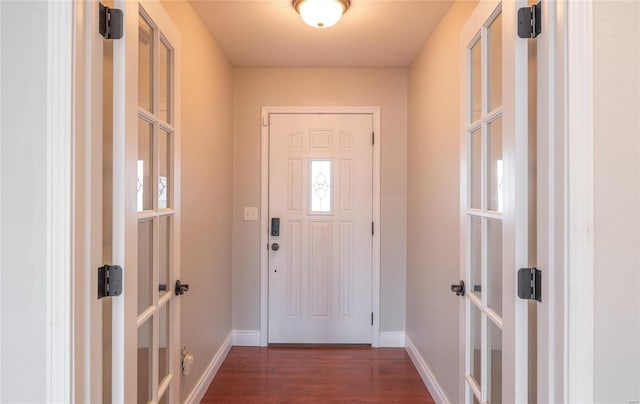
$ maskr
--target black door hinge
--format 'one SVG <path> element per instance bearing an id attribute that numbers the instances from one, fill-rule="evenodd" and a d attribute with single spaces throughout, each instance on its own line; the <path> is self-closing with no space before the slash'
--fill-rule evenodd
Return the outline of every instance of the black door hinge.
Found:
<path id="1" fill-rule="evenodd" d="M 104 6 L 103 4 L 99 4 L 99 33 L 106 39 L 121 39 L 123 36 L 123 14 L 122 10 L 113 8 L 114 9 Z"/>
<path id="2" fill-rule="evenodd" d="M 375 132 L 372 132 L 372 145 L 375 145 Z"/>
<path id="3" fill-rule="evenodd" d="M 105 265 L 98 268 L 98 300 L 104 297 L 117 296 L 121 295 L 122 291 L 122 267 L 115 265 Z"/>
<path id="4" fill-rule="evenodd" d="M 527 300 L 535 300 L 541 303 L 541 271 L 534 267 L 530 268 L 522 268 L 518 270 L 518 297 Z"/>
<path id="5" fill-rule="evenodd" d="M 535 38 L 541 34 L 541 1 L 537 4 L 535 4 L 530 7 L 523 7 L 518 10 L 518 36 L 521 38 Z"/>
<path id="6" fill-rule="evenodd" d="M 372 222 L 371 225 L 371 234 L 374 235 L 375 228 L 374 227 L 374 222 Z"/>
<path id="7" fill-rule="evenodd" d="M 374 318 L 374 314 L 372 311 L 371 316 L 371 325 L 373 325 Z"/>

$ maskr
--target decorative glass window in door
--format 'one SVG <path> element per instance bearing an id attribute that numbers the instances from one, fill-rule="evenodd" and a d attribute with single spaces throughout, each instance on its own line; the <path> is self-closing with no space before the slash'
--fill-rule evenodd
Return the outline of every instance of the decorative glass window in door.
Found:
<path id="1" fill-rule="evenodd" d="M 310 169 L 310 190 L 311 212 L 314 213 L 331 213 L 332 209 L 332 194 L 331 190 L 332 172 L 332 160 L 311 160 Z"/>

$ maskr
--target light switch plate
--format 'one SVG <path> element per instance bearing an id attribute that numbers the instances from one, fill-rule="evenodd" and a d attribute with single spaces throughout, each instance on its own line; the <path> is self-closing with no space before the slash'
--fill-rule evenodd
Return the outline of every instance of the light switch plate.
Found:
<path id="1" fill-rule="evenodd" d="M 257 221 L 258 219 L 258 211 L 257 207 L 244 207 L 244 221 Z"/>

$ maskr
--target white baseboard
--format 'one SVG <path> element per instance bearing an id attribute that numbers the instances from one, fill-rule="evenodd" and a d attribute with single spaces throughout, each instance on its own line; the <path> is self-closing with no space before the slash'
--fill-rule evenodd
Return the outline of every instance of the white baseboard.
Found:
<path id="1" fill-rule="evenodd" d="M 261 341 L 260 338 L 260 330 L 232 330 L 233 338 L 233 346 L 260 346 Z"/>
<path id="2" fill-rule="evenodd" d="M 188 397 L 185 399 L 184 404 L 197 404 L 201 401 L 214 378 L 228 354 L 232 346 L 232 334 L 230 333 L 214 356 L 200 379 Z"/>
<path id="3" fill-rule="evenodd" d="M 405 348 L 405 332 L 379 332 L 379 347 L 384 347 Z"/>
<path id="4" fill-rule="evenodd" d="M 430 393 L 436 404 L 448 404 L 450 403 L 444 391 L 438 382 L 435 376 L 429 367 L 426 362 L 408 336 L 405 337 L 406 346 L 406 350 L 419 373 L 423 381 Z"/>
<path id="5" fill-rule="evenodd" d="M 232 330 L 233 340 L 233 346 L 260 346 L 261 342 L 260 334 L 260 330 Z M 379 339 L 379 347 L 405 347 L 405 332 L 380 332 Z"/>

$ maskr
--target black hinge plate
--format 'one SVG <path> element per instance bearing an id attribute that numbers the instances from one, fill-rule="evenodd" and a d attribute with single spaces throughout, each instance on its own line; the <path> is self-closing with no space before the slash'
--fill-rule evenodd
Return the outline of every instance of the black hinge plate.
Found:
<path id="1" fill-rule="evenodd" d="M 122 267 L 115 265 L 105 265 L 98 268 L 98 300 L 104 297 L 117 296 L 121 295 L 122 291 Z"/>
<path id="2" fill-rule="evenodd" d="M 106 39 L 121 39 L 123 36 L 123 12 L 119 9 L 114 9 L 107 7 L 102 4 L 99 4 L 99 33 Z"/>
<path id="3" fill-rule="evenodd" d="M 541 34 L 541 2 L 530 7 L 523 7 L 518 10 L 518 36 L 521 38 L 535 38 Z"/>
<path id="4" fill-rule="evenodd" d="M 541 303 L 541 271 L 534 267 L 532 268 L 520 268 L 518 271 L 518 297 L 527 300 L 535 300 Z"/>

